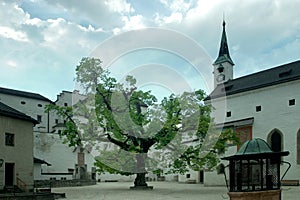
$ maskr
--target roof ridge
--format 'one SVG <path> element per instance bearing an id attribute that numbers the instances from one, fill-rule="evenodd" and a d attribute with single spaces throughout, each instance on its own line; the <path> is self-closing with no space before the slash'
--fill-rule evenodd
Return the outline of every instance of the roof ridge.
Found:
<path id="1" fill-rule="evenodd" d="M 7 105 L 2 102 L 0 102 L 0 115 L 2 115 L 15 118 L 22 119 L 33 122 L 34 124 L 38 124 L 39 122 L 31 117 L 20 111 Z"/>
<path id="2" fill-rule="evenodd" d="M 42 100 L 50 102 L 52 102 L 51 100 L 44 96 L 38 93 L 30 92 L 14 89 L 2 87 L 0 87 L 0 93 L 8 94 L 12 95 L 21 96 L 23 97 L 37 99 Z"/>
<path id="3" fill-rule="evenodd" d="M 278 66 L 274 67 L 270 67 L 270 68 L 255 72 L 251 74 L 249 74 L 233 79 L 228 81 L 228 83 L 233 81 L 241 79 L 247 77 L 256 75 L 264 72 L 271 71 L 275 69 L 277 69 L 285 66 L 288 65 L 295 63 L 300 62 L 300 60 L 295 60 L 297 61 L 293 61 L 288 63 L 282 64 Z"/>

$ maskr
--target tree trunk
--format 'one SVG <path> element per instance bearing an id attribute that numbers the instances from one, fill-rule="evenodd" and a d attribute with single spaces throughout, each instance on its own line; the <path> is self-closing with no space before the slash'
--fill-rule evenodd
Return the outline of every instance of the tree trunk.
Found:
<path id="1" fill-rule="evenodd" d="M 136 187 L 143 186 L 147 186 L 145 174 L 146 176 L 146 173 L 137 173 L 134 183 L 135 188 Z"/>
<path id="2" fill-rule="evenodd" d="M 135 187 L 140 186 L 147 186 L 146 179 L 146 174 L 145 163 L 146 155 L 148 154 L 137 154 L 136 156 L 137 166 L 136 170 L 137 174 L 136 172 L 136 177 L 134 183 L 134 185 Z"/>

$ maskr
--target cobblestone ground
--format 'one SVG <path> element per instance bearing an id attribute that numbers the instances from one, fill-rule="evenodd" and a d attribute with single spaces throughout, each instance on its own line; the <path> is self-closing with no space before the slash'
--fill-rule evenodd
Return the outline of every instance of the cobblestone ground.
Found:
<path id="1" fill-rule="evenodd" d="M 59 193 L 66 193 L 67 200 L 134 200 L 174 200 L 172 199 L 180 200 L 178 199 L 187 200 L 218 200 L 229 199 L 226 187 L 205 187 L 200 184 L 182 184 L 174 182 L 150 182 L 149 185 L 154 186 L 153 190 L 140 191 L 134 190 L 130 190 L 129 187 L 133 184 L 129 182 L 105 183 L 103 182 L 93 186 L 76 187 L 58 188 L 53 188 L 52 191 Z M 296 187 L 283 187 L 282 194 L 282 200 L 296 200 L 300 199 L 300 187 L 294 186 Z"/>

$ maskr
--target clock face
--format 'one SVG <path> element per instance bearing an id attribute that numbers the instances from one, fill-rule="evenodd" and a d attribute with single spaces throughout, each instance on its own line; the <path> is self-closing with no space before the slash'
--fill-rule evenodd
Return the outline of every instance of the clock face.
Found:
<path id="1" fill-rule="evenodd" d="M 217 81 L 220 82 L 221 82 L 225 80 L 225 75 L 224 74 L 220 74 L 219 76 L 218 74 Z"/>

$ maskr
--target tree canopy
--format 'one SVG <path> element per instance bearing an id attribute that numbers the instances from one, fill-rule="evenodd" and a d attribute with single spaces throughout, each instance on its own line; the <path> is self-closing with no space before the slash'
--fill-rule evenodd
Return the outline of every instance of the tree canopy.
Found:
<path id="1" fill-rule="evenodd" d="M 101 60 L 94 58 L 83 58 L 76 68 L 76 80 L 84 90 L 85 99 L 77 102 L 72 108 L 49 105 L 48 110 L 55 110 L 59 114 L 67 119 L 66 128 L 62 134 L 70 146 L 92 146 L 94 150 L 98 152 L 95 164 L 100 172 L 120 173 L 124 175 L 137 174 L 135 186 L 145 185 L 145 175 L 149 170 L 158 173 L 162 171 L 169 173 L 184 173 L 190 169 L 197 170 L 205 168 L 210 169 L 215 167 L 219 163 L 218 154 L 224 151 L 228 141 L 238 142 L 238 138 L 234 132 L 230 130 L 221 132 L 214 128 L 213 120 L 210 115 L 213 108 L 209 105 L 205 105 L 203 101 L 206 96 L 205 92 L 200 89 L 192 92 L 186 91 L 181 94 L 171 94 L 158 102 L 157 98 L 149 91 L 140 90 L 136 85 L 137 81 L 134 76 L 127 76 L 122 83 L 111 76 L 108 70 L 104 70 L 101 66 Z"/>

